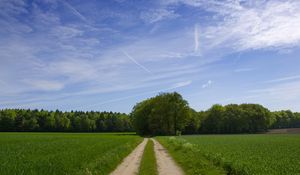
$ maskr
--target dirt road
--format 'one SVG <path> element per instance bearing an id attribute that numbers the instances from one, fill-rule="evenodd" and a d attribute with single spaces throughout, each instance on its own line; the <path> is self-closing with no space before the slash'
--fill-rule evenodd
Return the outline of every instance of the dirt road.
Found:
<path id="1" fill-rule="evenodd" d="M 139 167 L 144 150 L 146 144 L 148 140 L 148 138 L 145 138 L 142 143 L 137 146 L 123 161 L 111 174 L 112 175 L 134 175 L 138 173 L 139 169 Z"/>
<path id="2" fill-rule="evenodd" d="M 170 156 L 167 151 L 159 142 L 154 139 L 152 139 L 154 143 L 154 149 L 157 163 L 159 175 L 183 175 L 184 173 L 183 171 L 175 162 Z"/>

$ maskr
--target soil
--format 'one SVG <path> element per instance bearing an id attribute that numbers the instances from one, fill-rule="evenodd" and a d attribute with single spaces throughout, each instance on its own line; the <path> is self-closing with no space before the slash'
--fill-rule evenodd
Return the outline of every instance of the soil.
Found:
<path id="1" fill-rule="evenodd" d="M 273 129 L 268 131 L 267 134 L 300 134 L 300 128 L 288 128 L 284 129 Z"/>

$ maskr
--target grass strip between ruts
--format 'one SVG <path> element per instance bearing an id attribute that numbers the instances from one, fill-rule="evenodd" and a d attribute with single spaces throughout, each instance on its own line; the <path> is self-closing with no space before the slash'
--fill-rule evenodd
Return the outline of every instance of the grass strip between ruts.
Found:
<path id="1" fill-rule="evenodd" d="M 139 175 L 156 175 L 158 174 L 157 170 L 157 166 L 156 161 L 154 150 L 154 144 L 152 140 L 150 139 L 149 139 L 144 151 L 140 166 L 139 171 Z"/>

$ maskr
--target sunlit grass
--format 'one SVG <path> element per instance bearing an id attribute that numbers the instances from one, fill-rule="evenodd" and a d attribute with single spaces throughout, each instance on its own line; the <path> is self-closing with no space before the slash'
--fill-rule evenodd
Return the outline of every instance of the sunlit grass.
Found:
<path id="1" fill-rule="evenodd" d="M 264 135 L 254 134 L 252 135 L 203 135 L 195 136 L 171 137 L 160 137 L 158 140 L 162 142 L 170 151 L 176 160 L 183 165 L 187 171 L 191 171 L 187 174 L 197 174 L 192 171 L 201 171 L 201 166 L 195 163 L 205 159 L 210 161 L 215 165 L 223 168 L 230 174 L 246 175 L 273 174 L 271 175 L 281 174 L 290 175 L 300 173 L 300 136 L 295 134 L 293 135 Z"/>
<path id="2" fill-rule="evenodd" d="M 87 134 L 83 133 L 79 134 L 69 133 L 0 133 L 0 175 L 23 174 L 44 174 L 42 175 L 53 174 L 107 174 L 113 170 L 122 160 L 125 157 L 142 141 L 141 137 L 133 135 L 111 134 Z"/>
<path id="3" fill-rule="evenodd" d="M 199 151 L 191 144 L 182 140 L 177 139 L 174 137 L 157 137 L 157 140 L 165 147 L 166 147 L 171 155 L 175 160 L 183 169 L 187 175 L 221 175 L 226 174 L 226 171 L 222 168 L 215 165 L 205 157 L 199 153 Z"/>

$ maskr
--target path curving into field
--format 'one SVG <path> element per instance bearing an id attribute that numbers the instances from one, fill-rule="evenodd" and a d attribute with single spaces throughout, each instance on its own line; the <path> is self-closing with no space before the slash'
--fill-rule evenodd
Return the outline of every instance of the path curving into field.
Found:
<path id="1" fill-rule="evenodd" d="M 148 138 L 144 138 L 143 142 L 138 145 L 123 161 L 110 175 L 135 175 L 138 173 L 139 169 L 139 167 L 142 157 L 145 147 L 148 141 Z"/>
<path id="2" fill-rule="evenodd" d="M 159 175 L 184 175 L 184 173 L 183 171 L 175 162 L 164 147 L 157 141 L 154 139 L 152 139 L 154 143 L 154 149 L 157 163 Z"/>

